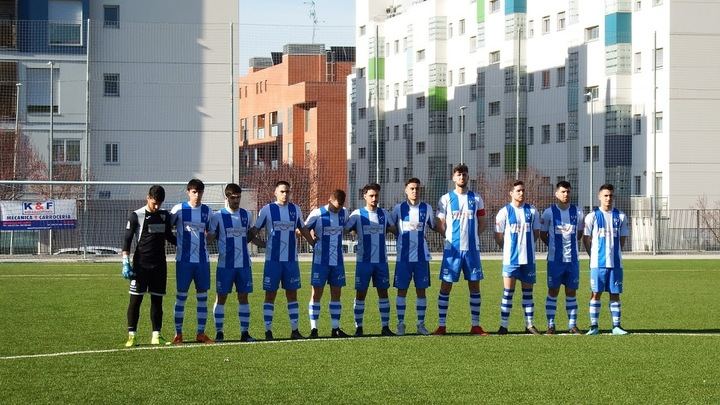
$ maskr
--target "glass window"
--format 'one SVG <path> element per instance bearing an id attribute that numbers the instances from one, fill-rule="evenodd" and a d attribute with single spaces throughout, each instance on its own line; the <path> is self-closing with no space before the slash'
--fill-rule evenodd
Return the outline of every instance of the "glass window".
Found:
<path id="1" fill-rule="evenodd" d="M 104 5 L 104 27 L 115 28 L 119 28 L 119 5 Z"/>

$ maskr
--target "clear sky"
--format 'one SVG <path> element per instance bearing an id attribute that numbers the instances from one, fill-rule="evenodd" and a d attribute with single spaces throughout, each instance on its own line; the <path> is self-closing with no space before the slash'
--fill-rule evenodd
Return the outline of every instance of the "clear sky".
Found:
<path id="1" fill-rule="evenodd" d="M 281 52 L 284 44 L 291 43 L 312 43 L 313 33 L 313 25 L 310 15 L 311 5 L 309 0 L 239 0 L 239 56 L 240 74 L 244 75 L 247 71 L 248 61 L 251 57 L 269 57 L 272 51 Z M 322 43 L 327 46 L 354 46 L 354 30 L 355 4 L 354 0 L 315 0 L 315 8 L 318 24 L 315 33 L 315 43 Z"/>

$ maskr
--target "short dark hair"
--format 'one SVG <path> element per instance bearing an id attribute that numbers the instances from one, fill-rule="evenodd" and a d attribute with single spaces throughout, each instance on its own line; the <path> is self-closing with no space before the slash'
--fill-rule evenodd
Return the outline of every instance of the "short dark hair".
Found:
<path id="1" fill-rule="evenodd" d="M 416 178 L 417 177 L 412 177 L 405 182 L 405 186 L 406 186 L 412 183 L 419 184 L 417 185 L 421 184 L 421 183 L 420 179 Z"/>
<path id="2" fill-rule="evenodd" d="M 559 182 L 556 185 L 556 189 L 561 188 L 571 189 L 572 188 L 570 183 L 567 181 L 564 180 Z"/>
<path id="3" fill-rule="evenodd" d="M 363 195 L 365 195 L 368 191 L 373 190 L 377 192 L 379 192 L 381 188 L 379 184 L 375 183 L 369 183 L 364 186 L 362 190 Z"/>
<path id="4" fill-rule="evenodd" d="M 275 187 L 276 188 L 282 185 L 287 186 L 289 188 L 291 187 L 289 182 L 284 180 L 280 180 L 276 182 Z"/>
<path id="5" fill-rule="evenodd" d="M 337 189 L 332 192 L 331 197 L 337 201 L 342 205 L 344 205 L 346 197 L 346 193 L 342 190 L 341 189 Z"/>
<path id="6" fill-rule="evenodd" d="M 148 197 L 154 200 L 159 203 L 163 202 L 165 199 L 165 191 L 163 187 L 159 185 L 154 185 L 152 186 L 151 186 L 148 192 Z"/>
<path id="7" fill-rule="evenodd" d="M 194 190 L 193 189 L 198 191 L 199 192 L 204 192 L 205 187 L 204 183 L 201 180 L 194 178 L 187 183 L 186 191 Z"/>
<path id="8" fill-rule="evenodd" d="M 457 172 L 462 173 L 469 173 L 469 171 L 468 166 L 462 163 L 460 163 L 453 168 L 452 173 L 453 174 Z"/>
<path id="9" fill-rule="evenodd" d="M 242 192 L 242 188 L 238 185 L 234 183 L 230 183 L 225 187 L 224 191 L 225 197 L 229 197 L 234 194 L 241 194 Z"/>
<path id="10" fill-rule="evenodd" d="M 523 186 L 525 185 L 523 181 L 519 180 L 513 181 L 511 189 L 513 189 L 517 186 Z"/>
<path id="11" fill-rule="evenodd" d="M 599 189 L 599 191 L 605 190 L 614 191 L 614 187 L 613 185 L 609 183 L 604 183 L 606 184 L 601 185 Z"/>

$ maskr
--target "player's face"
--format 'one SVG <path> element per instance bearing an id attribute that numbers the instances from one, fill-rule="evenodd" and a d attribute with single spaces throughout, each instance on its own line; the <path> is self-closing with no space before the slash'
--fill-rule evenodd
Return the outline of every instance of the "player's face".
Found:
<path id="1" fill-rule="evenodd" d="M 463 188 L 467 186 L 468 178 L 468 173 L 464 172 L 459 172 L 457 171 L 453 173 L 453 180 L 454 184 L 458 187 L 462 187 Z"/>
<path id="2" fill-rule="evenodd" d="M 379 195 L 377 191 L 373 190 L 368 190 L 364 195 L 364 199 L 366 203 L 366 207 L 374 209 L 378 206 Z"/>
<path id="3" fill-rule="evenodd" d="M 199 191 L 195 189 L 191 189 L 187 191 L 188 196 L 188 200 L 190 204 L 190 205 L 195 206 L 199 205 L 202 201 L 203 191 Z"/>
<path id="4" fill-rule="evenodd" d="M 146 205 L 146 210 L 151 213 L 153 213 L 159 210 L 162 204 L 162 201 L 158 201 L 153 198 L 147 197 L 146 200 L 147 204 Z"/>
<path id="5" fill-rule="evenodd" d="M 290 192 L 290 188 L 286 185 L 279 185 L 275 190 L 275 196 L 278 202 L 282 204 L 286 204 L 289 200 Z"/>
<path id="6" fill-rule="evenodd" d="M 516 185 L 518 186 L 514 186 L 510 193 L 511 199 L 512 197 L 512 201 L 519 203 L 523 203 L 525 199 L 525 187 L 521 185 Z"/>
<path id="7" fill-rule="evenodd" d="M 236 194 L 230 194 L 232 195 L 226 197 L 226 200 L 229 208 L 234 211 L 238 209 L 240 205 L 241 196 L 240 192 Z"/>
<path id="8" fill-rule="evenodd" d="M 562 204 L 568 204 L 570 199 L 571 189 L 563 187 L 560 187 L 556 190 L 555 195 L 558 201 Z"/>
<path id="9" fill-rule="evenodd" d="M 598 194 L 598 198 L 600 203 L 601 208 L 606 211 L 610 210 L 612 208 L 614 197 L 614 192 L 609 190 L 603 189 L 605 190 L 601 190 Z"/>
<path id="10" fill-rule="evenodd" d="M 408 200 L 413 202 L 418 200 L 420 191 L 420 185 L 417 183 L 409 183 L 405 188 L 405 193 L 407 197 Z"/>
<path id="11" fill-rule="evenodd" d="M 343 203 L 341 203 L 336 199 L 334 198 L 330 198 L 328 202 L 329 210 L 333 212 L 339 212 L 342 207 L 343 207 Z"/>

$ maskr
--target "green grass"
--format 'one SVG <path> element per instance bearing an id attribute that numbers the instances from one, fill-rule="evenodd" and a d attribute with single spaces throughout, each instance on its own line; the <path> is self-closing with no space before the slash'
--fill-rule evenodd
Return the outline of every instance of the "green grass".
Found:
<path id="1" fill-rule="evenodd" d="M 352 339 L 348 340 L 280 341 L 272 343 L 171 347 L 154 350 L 128 350 L 30 358 L 7 358 L 11 356 L 122 348 L 126 335 L 127 282 L 119 277 L 119 264 L 0 264 L 0 396 L 4 403 L 83 402 L 221 402 L 279 403 L 448 402 L 452 403 L 526 401 L 562 403 L 614 402 L 711 403 L 720 402 L 719 330 L 720 309 L 714 293 L 720 281 L 720 262 L 713 260 L 626 260 L 623 326 L 637 334 L 624 337 L 527 336 L 519 333 L 523 329 L 519 298 L 516 293 L 510 329 L 518 333 L 505 337 L 469 337 L 468 290 L 464 282 L 456 285 L 451 297 L 448 326 L 451 336 Z M 500 261 L 484 261 L 482 325 L 492 332 L 498 328 L 501 288 Z M 251 295 L 251 335 L 263 337 L 260 264 L 255 265 L 256 292 Z M 344 291 L 342 328 L 352 332 L 353 264 L 348 264 L 348 286 Z M 380 332 L 376 293 L 367 294 L 365 333 L 376 334 Z M 284 297 L 280 293 L 276 302 L 275 337 L 284 338 L 290 334 Z M 544 331 L 545 272 L 540 270 L 535 294 L 536 324 Z M 309 298 L 308 265 L 302 267 L 304 288 L 299 292 L 301 331 L 308 333 L 306 304 Z M 239 338 L 236 302 L 230 299 L 226 308 L 226 337 L 231 340 Z M 428 292 L 427 325 L 431 330 L 437 322 L 437 281 Z M 579 326 L 587 328 L 587 271 L 582 271 Z M 165 298 L 164 336 L 172 338 L 174 293 Z M 185 336 L 194 336 L 195 300 L 191 293 L 186 309 Z M 140 323 L 140 342 L 149 343 L 149 302 L 144 302 Z M 325 293 L 320 325 L 320 335 L 328 335 L 330 327 Z M 408 332 L 414 332 L 414 293 L 408 298 Z M 610 327 L 607 297 L 603 297 L 602 329 Z M 556 321 L 561 328 L 566 323 L 562 293 Z M 170 270 L 169 291 L 174 290 L 174 278 Z M 208 320 L 209 335 L 214 335 L 213 322 Z M 395 309 L 393 304 L 391 326 L 395 326 Z"/>

